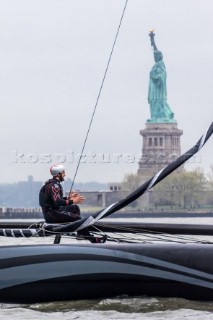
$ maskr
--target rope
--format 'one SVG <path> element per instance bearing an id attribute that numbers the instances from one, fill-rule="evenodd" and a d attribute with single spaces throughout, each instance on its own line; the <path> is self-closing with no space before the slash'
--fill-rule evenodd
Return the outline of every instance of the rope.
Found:
<path id="1" fill-rule="evenodd" d="M 105 70 L 103 78 L 101 84 L 96 101 L 93 112 L 91 118 L 88 128 L 85 138 L 80 155 L 77 165 L 73 180 L 71 186 L 70 191 L 71 193 L 75 180 L 80 164 L 81 159 L 85 148 L 88 137 L 91 127 L 93 120 L 101 94 L 102 90 L 106 77 L 108 71 L 112 56 L 115 46 L 118 36 L 123 19 L 125 12 L 127 6 L 128 0 L 126 0 L 122 13 L 119 24 L 113 44 L 109 57 Z"/>
<path id="2" fill-rule="evenodd" d="M 103 225 L 114 229 L 115 231 L 109 233 L 120 236 L 122 231 L 123 231 L 127 232 L 136 236 L 141 236 L 145 237 L 150 238 L 153 240 L 165 241 L 172 242 L 178 242 L 178 241 L 174 239 L 178 239 L 181 244 L 184 241 L 208 244 L 212 242 L 210 242 L 206 240 L 200 240 L 193 237 L 188 236 L 184 236 L 176 234 L 171 234 L 163 232 L 146 230 L 147 229 L 140 229 L 123 226 L 118 226 L 120 227 L 109 225 L 106 223 Z M 137 239 L 130 237 L 130 235 L 123 235 L 122 233 L 122 239 L 123 241 L 126 237 L 128 239 L 139 240 L 136 238 Z M 141 239 L 142 242 L 146 239 Z M 95 226 L 94 226 L 94 227 L 98 228 Z"/>

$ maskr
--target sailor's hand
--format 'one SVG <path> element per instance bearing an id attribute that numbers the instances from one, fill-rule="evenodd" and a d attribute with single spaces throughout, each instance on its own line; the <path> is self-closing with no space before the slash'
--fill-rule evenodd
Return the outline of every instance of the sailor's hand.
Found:
<path id="1" fill-rule="evenodd" d="M 85 201 L 85 197 L 81 195 L 80 195 L 77 193 L 72 193 L 70 196 L 70 200 L 72 200 L 74 204 L 80 204 L 84 202 Z"/>
<path id="2" fill-rule="evenodd" d="M 69 197 L 71 199 L 73 198 L 71 197 L 75 197 L 80 194 L 77 193 L 75 192 L 70 192 Z"/>
<path id="3" fill-rule="evenodd" d="M 70 192 L 69 195 L 69 200 L 73 200 L 73 198 L 75 198 L 80 195 L 76 192 Z"/>

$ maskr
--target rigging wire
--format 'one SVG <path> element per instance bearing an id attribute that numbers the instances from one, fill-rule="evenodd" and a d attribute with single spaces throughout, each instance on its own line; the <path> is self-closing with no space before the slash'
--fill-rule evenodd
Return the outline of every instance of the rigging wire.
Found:
<path id="1" fill-rule="evenodd" d="M 136 236 L 143 236 L 155 240 L 173 242 L 178 242 L 182 243 L 182 241 L 186 241 L 198 243 L 208 244 L 213 242 L 206 240 L 197 239 L 193 237 L 189 236 L 185 236 L 177 234 L 171 234 L 163 232 L 146 230 L 147 229 L 140 229 L 128 227 L 122 226 L 124 227 L 112 227 L 112 225 L 110 225 L 110 229 L 114 228 L 115 231 L 111 232 L 112 234 L 120 236 L 121 234 L 115 230 L 119 230 L 119 232 L 122 232 L 122 230 L 131 234 L 131 236 L 129 234 L 124 236 L 122 233 L 122 240 L 123 239 L 127 238 L 128 239 L 135 239 L 133 238 L 132 237 L 132 233 Z M 104 225 L 107 226 L 107 224 Z"/>
<path id="2" fill-rule="evenodd" d="M 118 36 L 123 19 L 125 12 L 127 6 L 128 0 L 126 0 L 125 3 L 120 20 L 117 30 L 116 34 L 111 51 L 109 57 L 104 73 L 104 75 L 101 84 L 96 101 L 93 111 L 85 138 L 82 148 L 75 172 L 73 180 L 71 185 L 70 192 L 71 193 L 80 164 L 81 159 L 85 148 L 88 137 L 91 127 L 93 120 L 101 94 L 102 90 L 106 77 L 108 71 L 112 56 L 115 46 Z"/>

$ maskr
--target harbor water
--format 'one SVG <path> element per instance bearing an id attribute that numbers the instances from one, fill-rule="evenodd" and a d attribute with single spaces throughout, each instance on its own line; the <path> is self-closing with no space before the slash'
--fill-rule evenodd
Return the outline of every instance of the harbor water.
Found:
<path id="1" fill-rule="evenodd" d="M 213 302 L 192 301 L 183 299 L 175 298 L 146 297 L 144 296 L 136 297 L 120 296 L 118 297 L 96 300 L 66 301 L 59 302 L 39 303 L 27 305 L 9 304 L 0 303 L 0 319 L 12 319 L 16 320 L 31 319 L 63 319 L 67 320 L 78 319 L 94 320 L 105 319 L 148 319 L 152 320 L 167 319 L 174 320 L 178 319 L 191 320 L 208 320 L 213 319 Z M 163 218 L 159 219 L 151 218 L 147 218 L 139 221 L 162 223 L 179 223 L 202 224 L 213 224 L 213 218 L 203 217 L 204 218 Z M 10 245 L 33 244 L 46 243 L 53 243 L 53 238 L 41 238 L 21 239 L 7 238 L 1 237 L 1 246 Z M 70 239 L 63 239 L 61 243 L 69 243 Z M 139 219 L 129 219 L 129 221 L 134 222 L 138 221 Z M 213 242 L 213 237 L 207 239 Z"/>

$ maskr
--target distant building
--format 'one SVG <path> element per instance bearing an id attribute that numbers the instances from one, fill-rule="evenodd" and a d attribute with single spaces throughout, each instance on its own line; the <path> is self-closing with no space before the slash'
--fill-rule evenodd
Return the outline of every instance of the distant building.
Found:
<path id="1" fill-rule="evenodd" d="M 39 205 L 39 200 L 38 198 L 39 192 L 43 184 L 43 182 L 39 181 L 35 181 L 33 180 L 33 176 L 28 176 L 28 180 L 26 181 L 22 181 L 18 182 L 17 187 L 18 185 L 17 192 L 17 202 L 16 206 L 21 207 L 38 207 Z"/>
<path id="2" fill-rule="evenodd" d="M 109 190 L 112 191 L 121 191 L 121 183 L 116 182 L 112 182 L 108 184 Z"/>
<path id="3" fill-rule="evenodd" d="M 121 183 L 117 183 L 113 182 L 108 184 L 108 188 L 107 190 L 95 191 L 80 191 L 81 195 L 85 196 L 86 200 L 85 203 L 85 207 L 99 207 L 103 208 L 109 205 L 122 199 L 127 193 L 126 191 L 122 191 L 121 187 Z M 68 195 L 68 193 L 65 194 Z"/>

